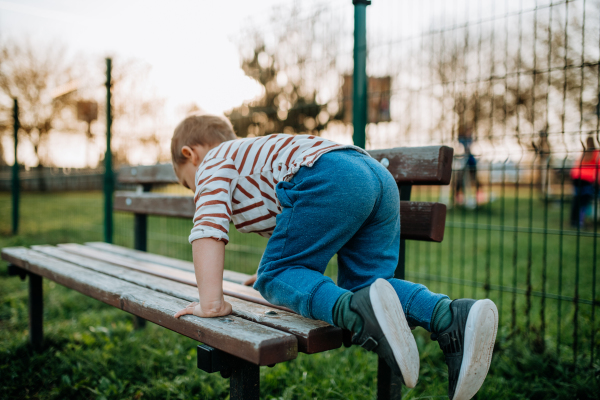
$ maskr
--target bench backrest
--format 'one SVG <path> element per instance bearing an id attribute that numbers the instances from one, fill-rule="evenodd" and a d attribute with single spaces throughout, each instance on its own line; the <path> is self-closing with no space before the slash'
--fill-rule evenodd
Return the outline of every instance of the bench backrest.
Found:
<path id="1" fill-rule="evenodd" d="M 424 147 L 405 147 L 368 151 L 371 156 L 381 162 L 385 158 L 390 165 L 386 166 L 399 185 L 448 185 L 451 177 L 451 167 L 453 156 L 453 149 L 446 146 L 426 146 Z M 170 163 L 147 166 L 122 167 L 119 171 L 118 182 L 126 184 L 161 184 L 178 183 L 171 164 Z"/>
<path id="2" fill-rule="evenodd" d="M 446 208 L 444 204 L 432 202 L 409 202 L 411 185 L 446 185 L 450 182 L 453 153 L 453 149 L 446 146 L 427 146 L 423 147 L 398 148 L 368 151 L 372 156 L 386 166 L 396 181 L 401 192 L 401 216 L 402 226 L 401 235 L 403 239 L 441 242 L 444 235 Z M 117 192 L 114 204 L 116 210 L 132 212 L 138 215 L 156 215 L 189 218 L 193 217 L 195 208 L 191 196 L 177 196 L 153 193 L 127 192 Z M 150 166 L 122 167 L 117 177 L 120 183 L 142 185 L 147 192 L 153 184 L 178 183 L 171 164 L 159 164 Z"/>

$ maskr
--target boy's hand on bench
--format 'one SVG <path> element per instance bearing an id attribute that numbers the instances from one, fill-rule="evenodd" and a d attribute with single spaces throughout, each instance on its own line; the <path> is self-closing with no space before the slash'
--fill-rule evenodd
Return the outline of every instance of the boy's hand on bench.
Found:
<path id="1" fill-rule="evenodd" d="M 206 318 L 216 317 L 229 315 L 232 311 L 232 307 L 230 303 L 224 301 L 218 305 L 214 306 L 204 310 L 199 302 L 194 302 L 190 303 L 187 307 L 177 312 L 173 317 L 177 318 L 184 315 L 194 315 L 199 317 Z"/>
<path id="2" fill-rule="evenodd" d="M 253 286 L 257 279 L 257 274 L 253 274 L 253 275 L 249 277 L 246 281 L 243 282 L 243 285 L 249 286 Z"/>
<path id="3" fill-rule="evenodd" d="M 224 316 L 231 314 L 232 310 L 232 306 L 225 301 L 223 294 L 223 277 L 225 250 L 225 242 L 210 237 L 197 239 L 192 242 L 192 247 L 195 273 L 200 302 L 193 302 L 182 310 L 175 314 L 176 319 L 180 316 L 189 314 L 204 318 Z"/>

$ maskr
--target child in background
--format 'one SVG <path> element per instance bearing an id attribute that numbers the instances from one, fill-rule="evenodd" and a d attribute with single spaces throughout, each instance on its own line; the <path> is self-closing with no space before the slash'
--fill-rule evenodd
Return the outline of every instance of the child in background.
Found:
<path id="1" fill-rule="evenodd" d="M 353 332 L 352 342 L 381 356 L 408 387 L 414 387 L 418 380 L 419 358 L 415 341 L 409 326 L 420 326 L 432 333 L 431 338 L 439 342 L 449 369 L 449 398 L 455 400 L 470 399 L 479 390 L 488 372 L 497 330 L 498 313 L 493 301 L 464 299 L 451 301 L 447 295 L 432 293 L 423 285 L 392 278 L 398 262 L 400 238 L 399 193 L 392 175 L 379 163 L 358 147 L 338 144 L 315 136 L 278 134 L 237 140 L 229 122 L 217 116 L 203 115 L 185 118 L 175 130 L 171 145 L 174 170 L 180 182 L 195 193 L 196 212 L 190 237 L 200 302 L 193 302 L 174 317 L 191 314 L 201 317 L 215 317 L 231 314 L 231 305 L 224 300 L 222 286 L 225 252 L 231 220 L 239 232 L 253 232 L 270 238 L 258 269 L 255 287 L 270 303 L 287 307 L 306 317 L 321 320 Z M 329 261 L 337 253 L 339 266 L 337 284 L 323 274 Z"/>
<path id="2" fill-rule="evenodd" d="M 594 199 L 600 179 L 600 151 L 596 149 L 595 142 L 593 136 L 588 136 L 582 157 L 572 167 L 570 173 L 574 188 L 574 193 L 571 206 L 571 227 L 575 229 L 584 228 L 585 224 L 585 217 L 589 210 Z"/>

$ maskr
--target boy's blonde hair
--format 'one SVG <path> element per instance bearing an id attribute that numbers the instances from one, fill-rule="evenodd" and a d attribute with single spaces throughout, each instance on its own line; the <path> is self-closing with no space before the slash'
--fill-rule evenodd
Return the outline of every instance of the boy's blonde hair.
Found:
<path id="1" fill-rule="evenodd" d="M 196 115 L 187 117 L 175 128 L 171 143 L 171 149 L 172 161 L 174 165 L 179 165 L 184 164 L 186 160 L 181 151 L 183 146 L 204 145 L 212 146 L 227 141 L 237 139 L 229 120 L 219 116 L 206 114 L 204 115 Z"/>

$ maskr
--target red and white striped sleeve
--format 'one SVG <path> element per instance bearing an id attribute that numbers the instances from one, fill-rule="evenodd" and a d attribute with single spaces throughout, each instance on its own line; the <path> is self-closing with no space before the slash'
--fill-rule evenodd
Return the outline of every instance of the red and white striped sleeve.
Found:
<path id="1" fill-rule="evenodd" d="M 239 176 L 233 160 L 221 158 L 207 160 L 203 163 L 196 176 L 196 193 L 194 199 L 196 207 L 194 218 L 194 226 L 189 237 L 190 244 L 197 239 L 208 237 L 223 241 L 227 244 L 229 240 L 228 234 L 232 211 L 231 199 L 232 193 Z"/>

